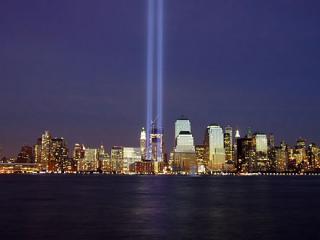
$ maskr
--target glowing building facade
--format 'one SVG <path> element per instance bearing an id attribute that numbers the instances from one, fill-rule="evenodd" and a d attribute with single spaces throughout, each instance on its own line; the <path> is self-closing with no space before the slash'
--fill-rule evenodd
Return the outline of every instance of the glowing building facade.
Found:
<path id="1" fill-rule="evenodd" d="M 123 147 L 123 160 L 122 169 L 122 173 L 129 173 L 130 169 L 134 169 L 134 167 L 132 167 L 136 162 L 140 162 L 141 160 L 141 153 L 140 148 L 130 147 Z"/>
<path id="2" fill-rule="evenodd" d="M 84 157 L 81 162 L 80 169 L 79 169 L 80 171 L 89 172 L 94 172 L 98 170 L 98 149 L 94 148 L 85 148 L 84 155 Z"/>
<path id="3" fill-rule="evenodd" d="M 112 172 L 117 173 L 121 173 L 123 168 L 123 152 L 124 154 L 123 147 L 121 146 L 113 146 L 111 150 L 111 168 Z"/>
<path id="4" fill-rule="evenodd" d="M 218 125 L 216 124 L 212 124 L 207 127 L 205 135 L 205 139 L 204 143 L 205 147 L 205 161 L 207 169 L 211 172 L 214 171 L 220 171 L 224 170 L 225 160 L 224 137 L 223 129 Z"/>
<path id="5" fill-rule="evenodd" d="M 65 172 L 68 168 L 69 164 L 68 160 L 68 150 L 67 145 L 64 139 L 65 138 L 53 138 L 51 141 L 51 155 L 48 168 L 49 171 L 60 172 Z"/>
<path id="6" fill-rule="evenodd" d="M 190 132 L 191 134 L 191 124 L 190 120 L 184 117 L 180 117 L 182 118 L 177 119 L 175 123 L 175 139 L 177 139 L 177 138 L 181 131 L 182 132 Z"/>
<path id="7" fill-rule="evenodd" d="M 268 150 L 268 139 L 266 134 L 261 134 L 257 133 L 256 135 L 255 133 L 254 139 L 255 137 L 255 142 L 256 152 L 259 152 L 267 154 Z"/>
<path id="8" fill-rule="evenodd" d="M 194 143 L 194 139 L 191 132 L 191 124 L 188 118 L 181 118 L 176 120 L 175 125 L 175 146 L 173 154 L 173 162 L 172 166 L 174 172 L 191 173 L 195 173 L 198 171 L 197 166 L 196 156 Z"/>
<path id="9" fill-rule="evenodd" d="M 162 162 L 164 160 L 163 147 L 164 149 L 163 134 L 163 130 L 158 128 L 154 125 L 153 126 L 151 132 L 150 139 L 151 153 L 151 158 L 150 160 L 158 162 Z"/>
<path id="10" fill-rule="evenodd" d="M 232 127 L 229 126 L 225 128 L 224 137 L 224 145 L 226 158 L 226 162 L 231 163 L 233 162 L 233 142 Z"/>
<path id="11" fill-rule="evenodd" d="M 51 148 L 51 136 L 49 132 L 50 131 L 45 131 L 43 135 L 42 133 L 41 150 L 41 163 L 40 170 L 43 171 L 47 171 L 48 169 L 48 165 L 50 160 L 51 154 L 50 150 Z"/>
<path id="12" fill-rule="evenodd" d="M 146 140 L 147 140 L 146 136 L 146 132 L 144 128 L 142 128 L 140 135 L 140 146 L 141 160 L 146 160 Z"/>

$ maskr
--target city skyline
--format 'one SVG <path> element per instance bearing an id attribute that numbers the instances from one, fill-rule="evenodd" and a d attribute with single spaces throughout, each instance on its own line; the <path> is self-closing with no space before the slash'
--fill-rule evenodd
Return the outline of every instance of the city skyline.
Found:
<path id="1" fill-rule="evenodd" d="M 21 147 L 38 137 L 39 132 L 49 129 L 58 136 L 64 136 L 70 144 L 83 141 L 93 146 L 99 146 L 101 142 L 109 148 L 113 145 L 134 145 L 141 127 L 145 125 L 145 113 L 146 28 L 147 8 L 146 1 L 97 1 L 89 5 L 80 0 L 76 7 L 69 1 L 42 2 L 34 0 L 17 4 L 13 1 L 1 1 L 2 30 L 0 63 L 2 67 L 0 74 L 2 103 L 0 107 L 1 129 L 1 146 L 6 156 L 15 154 Z M 300 136 L 319 144 L 320 140 L 320 114 L 317 110 L 319 80 L 319 63 L 320 53 L 318 47 L 320 18 L 315 10 L 319 4 L 313 1 L 293 4 L 289 1 L 244 4 L 236 1 L 208 1 L 198 4 L 193 0 L 181 1 L 164 1 L 164 26 L 165 30 L 164 47 L 164 126 L 167 148 L 171 149 L 174 143 L 173 121 L 181 114 L 188 116 L 193 123 L 193 137 L 197 143 L 203 141 L 203 127 L 215 121 L 224 126 L 230 125 L 243 131 L 248 127 L 274 133 L 278 141 L 283 139 L 292 145 Z"/>
<path id="2" fill-rule="evenodd" d="M 239 240 L 300 239 L 316 239 L 318 235 L 320 188 L 320 27 L 320 0 L 295 1 L 289 0 L 96 0 L 0 0 L 0 189 L 0 236 L 4 239 L 175 239 L 235 239 Z"/>
<path id="3" fill-rule="evenodd" d="M 208 124 L 207 127 L 203 127 L 202 135 L 199 139 L 201 141 L 191 140 L 194 141 L 194 145 L 202 145 L 205 141 L 204 134 L 210 126 L 216 126 L 222 129 L 222 133 L 226 133 L 228 128 L 231 128 L 232 139 L 239 138 L 238 133 L 241 137 L 250 133 L 271 135 L 275 136 L 275 144 L 279 145 L 283 142 L 289 145 L 293 145 L 297 143 L 301 139 L 305 140 L 308 143 L 320 144 L 312 139 L 309 139 L 303 136 L 300 136 L 294 139 L 278 139 L 275 133 L 259 129 L 259 130 L 248 127 L 245 129 L 234 128 L 232 125 L 228 124 L 224 125 L 216 123 L 212 124 Z M 112 147 L 117 146 L 130 147 L 134 147 L 138 148 L 141 144 L 142 131 L 146 132 L 144 126 L 138 129 L 135 138 L 135 144 L 126 144 L 125 142 L 118 144 L 105 145 L 103 141 L 96 140 L 97 144 L 91 144 L 84 141 L 79 141 L 69 142 L 67 137 L 60 135 L 54 134 L 56 135 L 51 136 L 56 139 L 65 139 L 69 147 L 79 144 L 83 144 L 88 147 L 91 148 L 91 147 L 96 148 L 99 146 L 103 146 L 108 149 L 112 149 Z M 173 133 L 164 134 L 164 141 L 169 142 L 166 146 L 167 152 L 174 151 L 176 147 L 176 141 L 179 134 L 175 129 L 178 127 L 172 124 L 172 129 Z M 5 151 L 0 152 L 0 156 L 8 158 L 17 156 L 22 146 L 34 146 L 37 142 L 32 140 L 17 146 L 17 151 L 5 156 Z M 175 121 L 183 120 L 187 120 L 191 125 L 190 119 L 184 115 L 179 116 Z M 54 132 L 49 129 L 42 130 L 43 133 L 50 132 L 50 133 Z M 166 135 L 173 135 L 172 141 L 168 140 Z M 194 133 L 192 132 L 186 133 L 191 135 L 193 140 Z M 37 139 L 39 136 L 39 131 L 34 139 Z"/>
<path id="4" fill-rule="evenodd" d="M 0 158 L 0 173 L 94 173 L 117 174 L 165 174 L 169 175 L 184 174 L 188 175 L 245 174 L 300 174 L 320 174 L 320 148 L 318 144 L 299 138 L 294 145 L 287 144 L 284 140 L 277 144 L 276 137 L 272 134 L 253 130 L 249 128 L 241 135 L 238 129 L 234 129 L 229 125 L 224 127 L 216 123 L 207 125 L 202 143 L 194 142 L 191 122 L 186 116 L 182 116 L 174 122 L 174 128 L 175 143 L 171 149 L 160 149 L 163 155 L 159 156 L 159 146 L 163 146 L 163 135 L 154 124 L 148 139 L 145 128 L 141 128 L 139 143 L 131 146 L 125 145 L 114 145 L 110 148 L 106 148 L 103 144 L 99 146 L 91 146 L 85 143 L 75 143 L 72 148 L 64 137 L 55 137 L 47 130 L 36 140 L 34 145 L 29 144 L 22 146 L 17 158 Z M 146 150 L 150 144 L 150 155 L 148 158 Z"/>

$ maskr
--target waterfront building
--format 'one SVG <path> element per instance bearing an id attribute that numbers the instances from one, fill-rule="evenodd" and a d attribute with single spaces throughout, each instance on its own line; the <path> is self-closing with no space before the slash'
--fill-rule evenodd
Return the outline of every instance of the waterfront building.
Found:
<path id="1" fill-rule="evenodd" d="M 256 133 L 254 136 L 256 152 L 258 153 L 260 152 L 266 155 L 268 151 L 268 142 L 267 135 L 265 134 L 260 133 Z"/>
<path id="2" fill-rule="evenodd" d="M 129 173 L 130 171 L 130 169 L 134 169 L 134 166 L 133 168 L 135 162 L 140 162 L 141 160 L 141 149 L 136 147 L 123 147 L 123 161 L 121 173 Z"/>
<path id="3" fill-rule="evenodd" d="M 104 146 L 102 144 L 98 150 L 98 171 L 101 172 L 111 172 L 111 165 L 110 156 L 105 150 Z"/>
<path id="4" fill-rule="evenodd" d="M 288 153 L 288 171 L 295 172 L 297 171 L 297 164 L 296 164 L 297 162 L 295 158 L 295 151 L 293 147 L 289 147 L 289 145 L 287 149 Z"/>
<path id="5" fill-rule="evenodd" d="M 48 166 L 51 156 L 51 135 L 49 131 L 45 131 L 43 135 L 42 133 L 41 151 L 41 155 L 40 170 L 42 171 L 46 171 L 48 170 Z"/>
<path id="6" fill-rule="evenodd" d="M 205 134 L 205 138 L 204 143 L 205 149 L 204 160 L 205 158 L 206 167 L 209 172 L 220 171 L 224 170 L 225 160 L 224 137 L 223 129 L 218 125 L 216 124 L 212 124 L 207 127 Z"/>
<path id="7" fill-rule="evenodd" d="M 309 144 L 309 145 L 307 149 L 307 153 L 309 162 L 309 164 L 312 168 L 313 171 L 315 171 L 319 172 L 320 170 L 320 148 L 314 143 Z"/>
<path id="8" fill-rule="evenodd" d="M 151 155 L 151 159 L 147 159 L 147 160 L 151 160 L 157 162 L 162 162 L 164 159 L 164 151 L 163 133 L 163 129 L 161 129 L 157 128 L 156 124 L 153 124 L 152 127 L 150 137 Z"/>
<path id="9" fill-rule="evenodd" d="M 175 123 L 175 146 L 173 154 L 172 170 L 175 172 L 188 174 L 193 173 L 191 174 L 197 173 L 197 165 L 196 156 L 195 152 L 194 139 L 191 132 L 191 124 L 190 120 L 184 117 L 180 117 L 182 118 L 177 119 Z"/>
<path id="10" fill-rule="evenodd" d="M 204 153 L 205 149 L 204 145 L 196 145 L 195 148 L 196 159 L 197 163 L 198 173 L 202 173 L 203 174 L 205 173 L 206 165 L 204 161 Z"/>
<path id="11" fill-rule="evenodd" d="M 237 156 L 236 167 L 238 172 L 254 172 L 256 164 L 255 159 L 256 159 L 255 155 L 256 151 L 254 141 L 255 140 L 251 137 L 245 136 L 247 137 L 241 138 L 237 138 Z"/>
<path id="12" fill-rule="evenodd" d="M 240 131 L 237 129 L 235 132 L 234 140 L 235 139 L 233 146 L 233 159 L 234 165 L 236 168 L 237 162 L 237 141 L 240 137 Z"/>
<path id="13" fill-rule="evenodd" d="M 224 144 L 226 160 L 226 163 L 231 164 L 233 164 L 233 140 L 232 127 L 228 126 L 225 128 L 224 137 Z"/>
<path id="14" fill-rule="evenodd" d="M 268 137 L 268 154 L 267 152 L 268 159 L 270 163 L 270 165 L 269 170 L 273 172 L 276 171 L 277 166 L 276 149 L 275 142 L 275 138 L 273 134 L 269 134 Z"/>
<path id="15" fill-rule="evenodd" d="M 268 157 L 268 138 L 266 134 L 261 133 L 257 133 L 253 135 L 250 136 L 253 136 L 253 142 L 255 149 L 255 156 L 254 165 L 252 170 L 256 172 L 259 171 L 267 171 L 270 167 L 270 163 Z"/>
<path id="16" fill-rule="evenodd" d="M 78 171 L 83 172 L 94 172 L 98 171 L 98 149 L 94 148 L 83 148 L 84 152 L 83 158 L 79 158 L 78 167 Z"/>
<path id="17" fill-rule="evenodd" d="M 34 146 L 34 157 L 35 163 L 41 163 L 41 156 L 42 142 L 42 138 L 38 138 L 37 141 L 37 142 Z"/>
<path id="18" fill-rule="evenodd" d="M 296 160 L 296 164 L 302 166 L 306 164 L 307 164 L 308 160 L 307 155 L 306 143 L 304 139 L 300 138 L 297 141 L 296 145 L 294 149 L 294 159 Z"/>
<path id="19" fill-rule="evenodd" d="M 80 144 L 76 143 L 74 146 L 73 155 L 73 161 L 75 162 L 77 171 L 83 171 L 84 167 L 83 166 L 84 157 L 85 153 L 85 148 L 84 144 Z"/>
<path id="20" fill-rule="evenodd" d="M 283 172 L 288 171 L 288 148 L 285 142 L 283 140 L 280 145 L 280 147 L 275 147 L 275 151 L 276 165 L 276 172 Z"/>
<path id="21" fill-rule="evenodd" d="M 140 146 L 141 158 L 142 162 L 144 160 L 146 160 L 146 132 L 144 128 L 141 129 L 140 138 Z"/>
<path id="22" fill-rule="evenodd" d="M 121 146 L 113 146 L 111 150 L 111 169 L 113 173 L 121 173 L 123 168 L 123 152 L 124 154 L 123 147 Z"/>
<path id="23" fill-rule="evenodd" d="M 52 138 L 51 141 L 50 154 L 50 158 L 48 164 L 48 171 L 53 172 L 63 172 L 67 171 L 70 166 L 70 162 L 68 158 L 68 150 L 66 142 L 65 142 L 64 138 Z"/>
<path id="24" fill-rule="evenodd" d="M 17 174 L 26 173 L 24 174 L 38 173 L 39 171 L 39 164 L 35 163 L 21 163 L 11 162 L 8 162 L 4 163 L 0 163 L 0 174 Z"/>

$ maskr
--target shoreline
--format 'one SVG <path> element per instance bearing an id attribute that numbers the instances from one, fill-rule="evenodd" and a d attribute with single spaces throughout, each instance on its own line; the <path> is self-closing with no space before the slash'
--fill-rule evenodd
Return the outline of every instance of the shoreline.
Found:
<path id="1" fill-rule="evenodd" d="M 10 173 L 0 173 L 0 176 L 9 175 L 22 175 L 31 176 L 29 175 L 36 176 L 55 176 L 59 175 L 66 176 L 66 175 L 71 176 L 170 176 L 193 177 L 224 177 L 228 176 L 239 177 L 247 177 L 254 176 L 258 177 L 265 176 L 314 176 L 320 176 L 320 173 L 316 172 L 300 173 L 239 173 L 241 174 L 235 173 L 224 173 L 202 174 L 165 174 L 161 173 L 155 174 L 141 174 L 133 173 L 125 174 L 127 173 L 119 174 L 108 173 L 90 172 L 68 172 L 64 173 L 52 172 L 31 172 L 25 173 L 17 172 L 14 172 Z"/>

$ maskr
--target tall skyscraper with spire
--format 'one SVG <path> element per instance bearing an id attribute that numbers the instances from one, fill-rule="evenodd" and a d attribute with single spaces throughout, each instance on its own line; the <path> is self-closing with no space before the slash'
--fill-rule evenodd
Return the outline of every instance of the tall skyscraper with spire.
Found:
<path id="1" fill-rule="evenodd" d="M 144 128 L 141 129 L 140 138 L 140 148 L 141 156 L 141 160 L 146 160 L 146 132 Z"/>
<path id="2" fill-rule="evenodd" d="M 153 123 L 150 136 L 151 155 L 151 159 L 147 159 L 157 162 L 162 162 L 164 159 L 164 155 L 163 150 L 164 146 L 163 137 L 163 131 L 162 129 L 157 127 L 155 123 L 154 125 Z"/>

